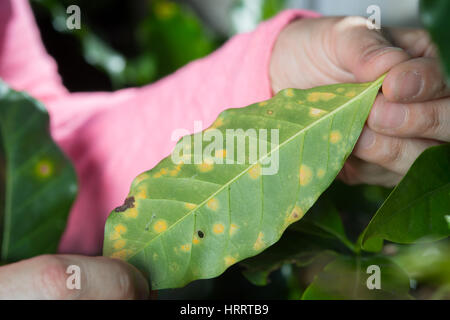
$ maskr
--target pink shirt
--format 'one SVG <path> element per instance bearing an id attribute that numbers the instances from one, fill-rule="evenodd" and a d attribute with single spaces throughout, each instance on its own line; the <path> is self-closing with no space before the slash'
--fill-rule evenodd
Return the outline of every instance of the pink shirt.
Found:
<path id="1" fill-rule="evenodd" d="M 269 64 L 272 48 L 279 32 L 292 20 L 302 17 L 316 17 L 315 13 L 305 11 L 289 10 L 262 24 L 253 32 L 235 36 L 221 48 L 207 57 L 193 62 L 158 82 L 139 88 L 126 89 L 115 92 L 79 93 L 69 93 L 62 84 L 55 62 L 45 51 L 27 0 L 0 0 L 0 77 L 16 90 L 23 90 L 44 103 L 50 113 L 52 137 L 74 163 L 79 181 L 79 193 L 70 213 L 67 227 L 60 244 L 59 251 L 67 253 L 97 254 L 101 252 L 104 224 L 111 210 L 122 203 L 128 193 L 131 182 L 140 173 L 150 169 L 171 152 L 176 142 L 171 140 L 172 131 L 183 127 L 193 133 L 193 121 L 202 121 L 205 128 L 211 124 L 222 110 L 232 107 L 239 107 L 270 98 L 272 94 L 269 76 Z"/>

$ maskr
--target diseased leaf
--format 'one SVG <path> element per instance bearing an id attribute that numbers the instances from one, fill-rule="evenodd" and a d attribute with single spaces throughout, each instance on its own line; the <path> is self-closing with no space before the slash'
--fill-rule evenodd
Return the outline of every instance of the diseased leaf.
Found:
<path id="1" fill-rule="evenodd" d="M 377 300 L 382 299 L 409 299 L 409 278 L 403 270 L 389 259 L 384 257 L 354 257 L 340 256 L 326 266 L 322 272 L 318 274 L 313 282 L 305 291 L 302 298 L 304 300 L 336 300 L 359 299 L 373 299 Z M 376 284 L 375 278 L 368 279 L 372 276 L 375 277 L 376 270 L 368 267 L 370 266 L 374 266 L 379 268 L 380 289 L 369 289 L 368 282 L 372 285 Z"/>
<path id="2" fill-rule="evenodd" d="M 232 264 L 259 253 L 277 241 L 285 229 L 295 221 L 299 220 L 334 179 L 356 143 L 382 81 L 383 77 L 372 83 L 331 85 L 304 90 L 290 89 L 283 90 L 272 99 L 243 108 L 227 110 L 221 113 L 212 126 L 205 131 L 183 138 L 177 145 L 172 155 L 181 157 L 184 162 L 176 163 L 169 157 L 163 160 L 153 169 L 140 175 L 133 181 L 130 192 L 124 204 L 113 211 L 107 221 L 105 230 L 104 255 L 126 260 L 148 275 L 154 289 L 181 287 L 193 280 L 218 276 Z M 196 148 L 204 140 L 213 141 L 204 147 Z M 242 145 L 246 151 L 243 159 L 239 157 Z M 260 151 L 252 158 L 253 150 Z M 199 163 L 195 161 L 205 154 Z M 218 164 L 222 160 L 228 164 Z"/>
<path id="3" fill-rule="evenodd" d="M 437 240 L 450 235 L 450 229 L 447 222 L 447 218 L 450 213 L 450 144 L 446 144 L 429 148 L 418 157 L 402 180 L 392 192 L 376 213 L 363 233 L 361 237 L 362 248 L 369 251 L 378 251 L 382 249 L 383 239 L 399 243 L 412 243 L 422 240 Z"/>
<path id="4" fill-rule="evenodd" d="M 55 253 L 60 238 L 66 226 L 66 220 L 77 191 L 75 171 L 63 154 L 52 140 L 49 133 L 49 120 L 47 112 L 41 104 L 23 93 L 12 90 L 0 80 L 0 139 L 2 148 L 0 152 L 0 179 L 2 203 L 0 210 L 0 223 L 1 261 L 6 262 L 11 262 L 46 253 Z"/>

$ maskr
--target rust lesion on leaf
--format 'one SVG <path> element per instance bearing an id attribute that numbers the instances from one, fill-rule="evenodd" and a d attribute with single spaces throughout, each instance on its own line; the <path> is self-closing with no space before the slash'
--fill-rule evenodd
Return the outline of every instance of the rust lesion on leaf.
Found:
<path id="1" fill-rule="evenodd" d="M 115 208 L 114 211 L 117 212 L 123 212 L 130 208 L 134 208 L 135 207 L 134 202 L 135 204 L 135 199 L 132 195 L 131 197 L 126 198 L 123 205 L 120 206 Z"/>

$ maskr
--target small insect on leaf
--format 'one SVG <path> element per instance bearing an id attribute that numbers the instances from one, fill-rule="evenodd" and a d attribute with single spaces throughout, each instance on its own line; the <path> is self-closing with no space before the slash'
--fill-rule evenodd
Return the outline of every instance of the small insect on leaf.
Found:
<path id="1" fill-rule="evenodd" d="M 221 274 L 231 265 L 261 252 L 279 240 L 285 229 L 302 217 L 335 178 L 356 143 L 384 77 L 373 82 L 356 84 L 340 84 L 318 87 L 306 90 L 290 89 L 283 90 L 271 99 L 239 109 L 229 109 L 221 113 L 215 123 L 205 131 L 183 138 L 176 146 L 171 156 L 164 159 L 151 170 L 140 175 L 133 181 L 129 195 L 135 199 L 132 208 L 125 204 L 112 212 L 107 221 L 105 230 L 104 255 L 124 259 L 149 275 L 153 289 L 181 287 L 194 280 L 215 277 Z M 250 151 L 239 162 L 239 145 L 232 144 L 243 137 L 245 149 L 252 150 L 252 144 L 259 151 L 266 145 L 266 152 L 259 152 L 253 159 Z M 202 150 L 198 151 L 194 142 L 207 136 L 211 137 L 211 132 L 221 137 L 214 142 L 221 145 L 211 149 L 210 143 L 202 145 Z M 173 162 L 173 157 L 181 150 L 186 152 L 178 163 Z M 124 226 L 127 230 L 119 234 L 116 226 Z M 158 216 L 146 228 L 153 213 Z M 197 155 L 205 156 L 198 162 L 194 162 Z M 236 134 L 229 138 L 230 130 Z M 192 142 L 185 146 L 186 138 Z M 117 243 L 121 239 L 127 242 Z"/>

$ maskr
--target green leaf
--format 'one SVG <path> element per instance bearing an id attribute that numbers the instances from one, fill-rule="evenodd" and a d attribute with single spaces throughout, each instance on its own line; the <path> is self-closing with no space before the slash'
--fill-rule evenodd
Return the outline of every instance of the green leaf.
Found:
<path id="1" fill-rule="evenodd" d="M 48 130 L 49 122 L 48 114 L 42 105 L 25 94 L 8 88 L 4 83 L 0 81 L 0 139 L 2 148 L 0 152 L 0 179 L 2 203 L 0 210 L 0 223 L 1 261 L 6 262 L 11 262 L 45 253 L 54 253 L 66 224 L 66 219 L 77 191 L 75 171 L 51 138 Z"/>
<path id="2" fill-rule="evenodd" d="M 302 298 L 304 300 L 326 300 L 369 299 L 409 299 L 409 279 L 406 273 L 399 267 L 389 259 L 384 257 L 353 257 L 339 256 L 338 258 L 326 266 L 322 272 L 318 274 L 313 282 L 305 291 Z M 380 289 L 369 289 L 368 283 L 375 284 L 374 278 L 377 272 L 367 268 L 370 266 L 379 266 Z"/>
<path id="3" fill-rule="evenodd" d="M 255 285 L 266 285 L 270 274 L 285 264 L 295 264 L 298 266 L 305 266 L 311 263 L 319 256 L 333 256 L 337 252 L 344 252 L 346 248 L 352 252 L 354 251 L 354 245 L 347 239 L 341 219 L 336 209 L 325 195 L 324 193 L 309 211 L 308 215 L 290 226 L 282 237 L 277 243 L 260 254 L 254 257 L 245 260 L 241 263 L 246 269 L 243 273 L 246 278 Z"/>
<path id="4" fill-rule="evenodd" d="M 420 284 L 426 283 L 426 284 L 435 286 L 450 285 L 450 238 L 445 239 L 437 242 L 429 243 L 420 243 L 408 246 L 391 244 L 396 252 L 392 259 L 395 262 Z"/>
<path id="5" fill-rule="evenodd" d="M 423 240 L 432 241 L 450 236 L 450 230 L 446 218 L 450 213 L 450 144 L 445 144 L 427 149 L 418 157 L 402 180 L 392 192 L 376 213 L 360 238 L 363 249 L 370 251 L 377 251 L 381 250 L 383 239 L 399 243 L 412 243 Z"/>
<path id="6" fill-rule="evenodd" d="M 450 2 L 447 0 L 420 0 L 420 9 L 421 19 L 424 25 L 430 34 L 433 41 L 437 46 L 439 50 L 440 57 L 447 75 L 447 82 L 450 83 L 450 21 L 448 18 L 450 15 Z"/>
<path id="7" fill-rule="evenodd" d="M 339 241 L 352 251 L 355 251 L 355 245 L 347 238 L 341 218 L 337 210 L 328 198 L 322 198 L 311 208 L 311 212 L 300 221 L 292 225 L 290 229 L 327 238 L 333 241 Z"/>
<path id="8" fill-rule="evenodd" d="M 358 139 L 383 78 L 371 83 L 330 85 L 307 90 L 289 89 L 283 90 L 272 99 L 243 108 L 229 109 L 221 113 L 213 125 L 205 131 L 184 138 L 178 143 L 172 156 L 180 156 L 185 162 L 176 164 L 171 157 L 164 159 L 153 169 L 140 175 L 133 181 L 129 195 L 124 204 L 113 211 L 106 223 L 104 247 L 104 255 L 125 259 L 147 274 L 151 280 L 153 289 L 180 287 L 193 280 L 218 276 L 232 264 L 257 254 L 277 241 L 285 229 L 292 223 L 300 219 L 335 178 Z M 246 156 L 235 160 L 234 154 L 240 155 L 243 148 Z M 203 147 L 201 143 L 207 139 L 212 142 Z M 263 147 L 265 143 L 269 144 L 269 151 Z M 203 159 L 197 164 L 196 160 L 203 155 Z M 255 150 L 260 152 L 252 159 Z M 234 129 L 233 134 L 225 129 Z M 228 164 L 218 164 L 222 160 Z"/>
<path id="9" fill-rule="evenodd" d="M 288 228 L 278 242 L 260 254 L 245 260 L 240 263 L 245 269 L 242 274 L 254 285 L 262 286 L 267 285 L 269 281 L 268 277 L 273 272 L 281 267 L 285 264 L 294 264 L 297 266 L 307 266 L 320 256 L 323 257 L 334 257 L 335 253 L 332 249 L 336 249 L 336 243 L 332 243 L 327 239 L 321 237 L 303 233 Z"/>

